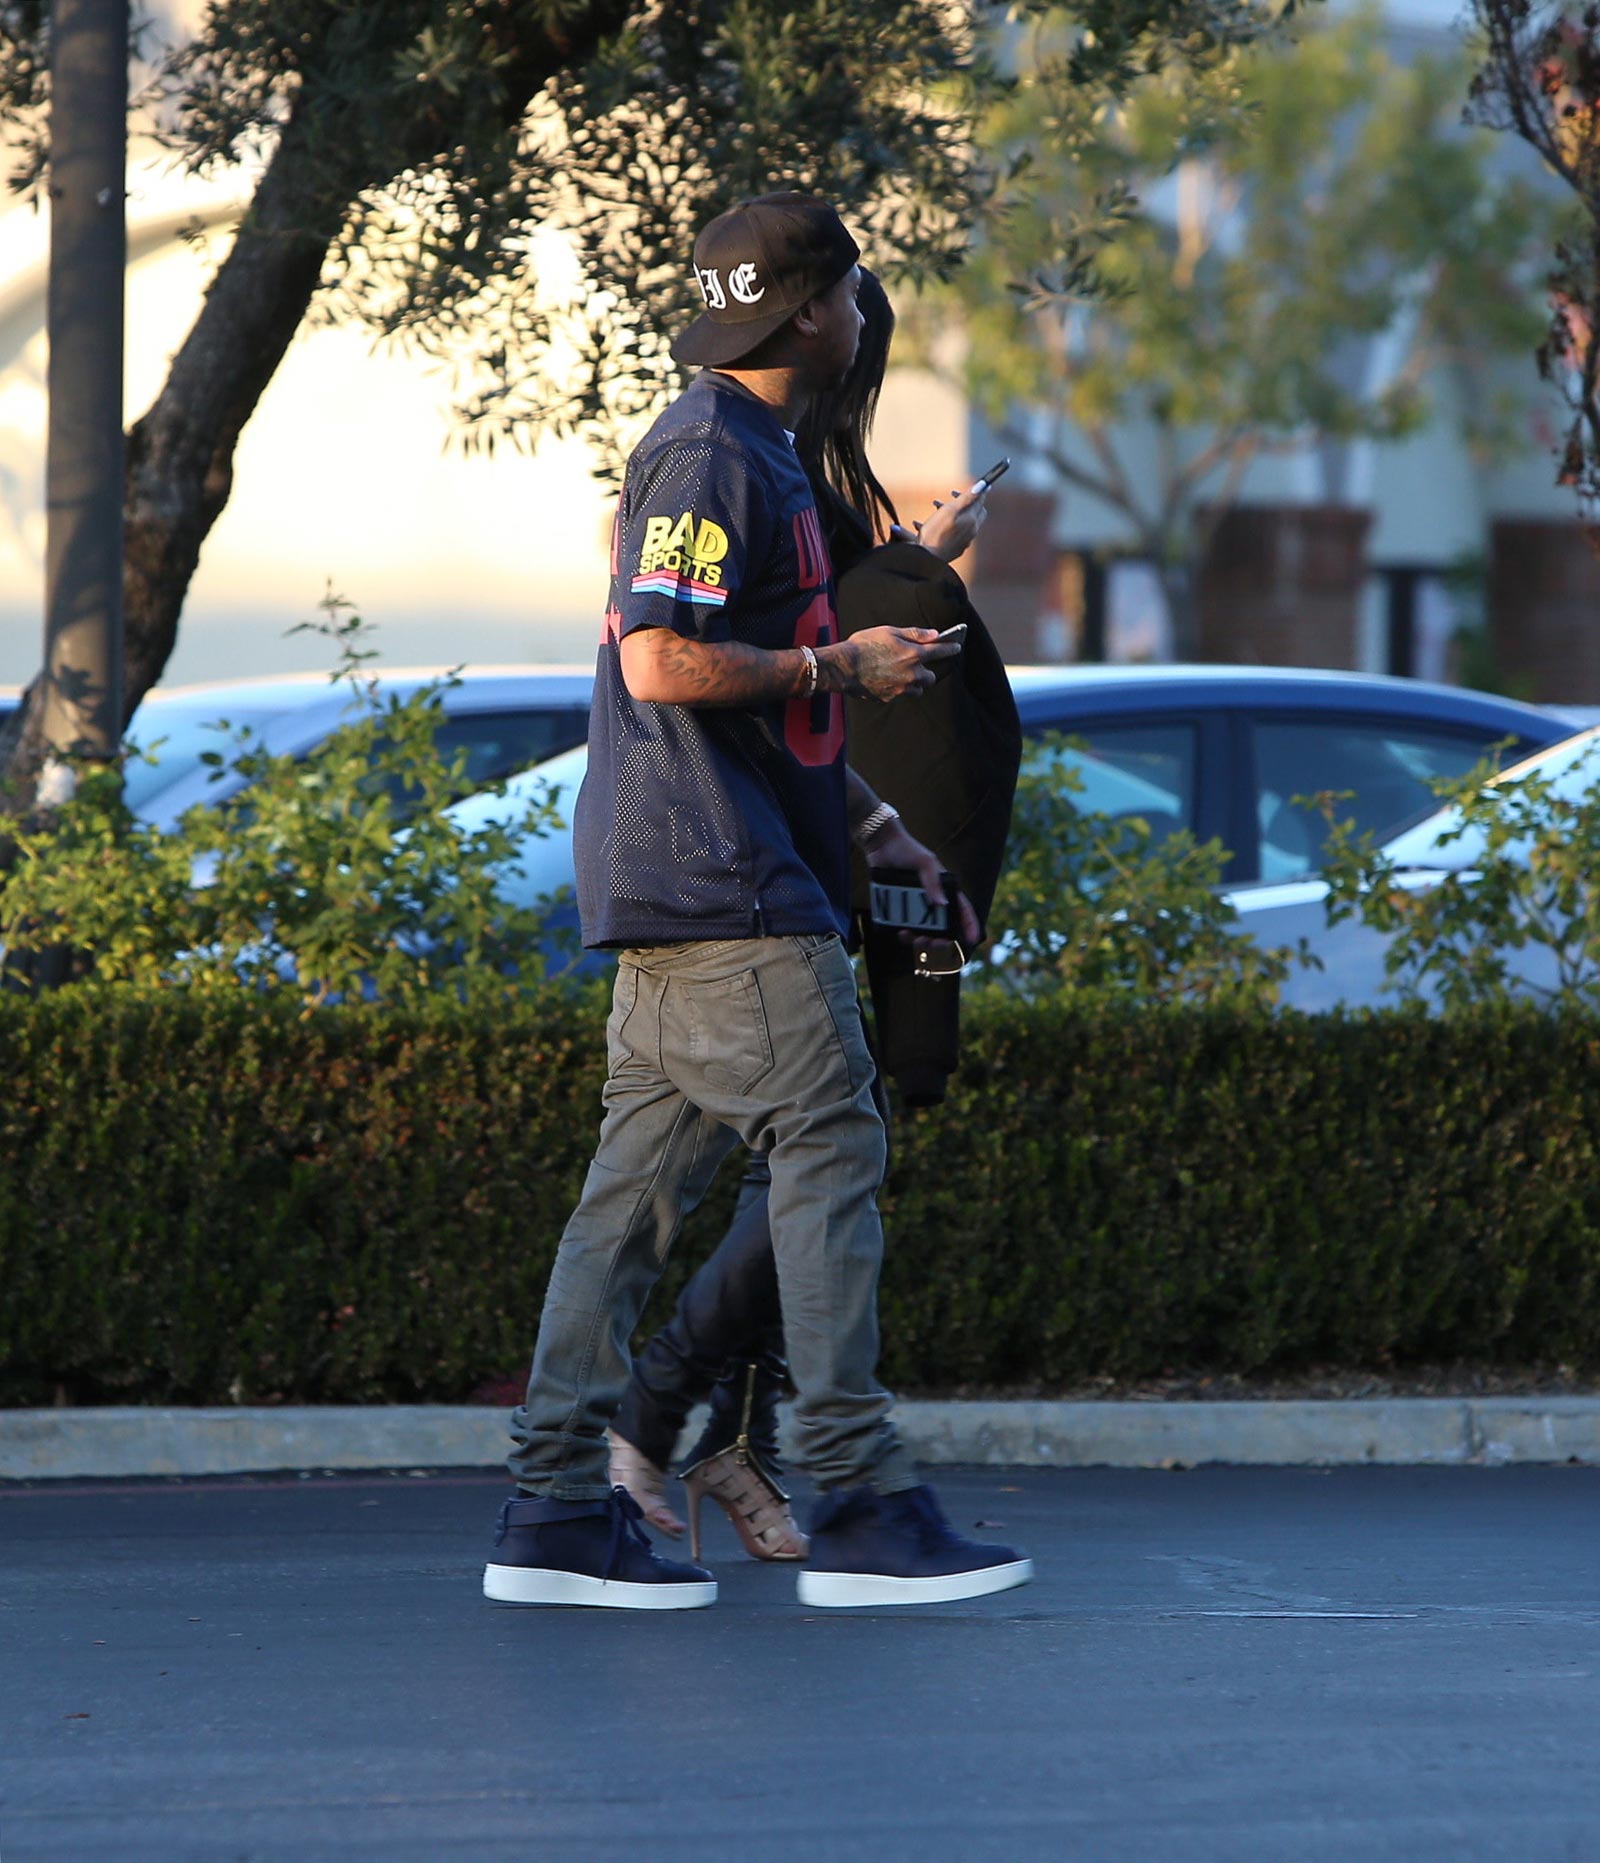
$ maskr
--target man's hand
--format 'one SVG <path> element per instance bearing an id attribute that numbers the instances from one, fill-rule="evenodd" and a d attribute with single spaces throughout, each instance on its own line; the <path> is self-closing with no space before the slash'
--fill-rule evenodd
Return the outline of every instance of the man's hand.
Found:
<path id="1" fill-rule="evenodd" d="M 897 817 L 880 829 L 862 849 L 869 868 L 888 867 L 910 868 L 916 872 L 922 891 L 933 904 L 942 905 L 949 903 L 941 878 L 941 865 L 935 853 L 911 835 Z M 974 909 L 964 893 L 957 891 L 955 934 L 969 952 L 977 942 L 980 930 Z"/>
<path id="2" fill-rule="evenodd" d="M 960 640 L 942 640 L 935 629 L 879 627 L 858 632 L 846 640 L 817 649 L 820 690 L 841 692 L 848 696 L 866 696 L 886 702 L 904 695 L 917 695 L 934 683 L 933 664 L 961 652 Z"/>

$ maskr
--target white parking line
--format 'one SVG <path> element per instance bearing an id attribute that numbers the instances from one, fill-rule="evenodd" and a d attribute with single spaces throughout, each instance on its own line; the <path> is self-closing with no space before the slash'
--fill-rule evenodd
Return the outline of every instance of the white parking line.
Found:
<path id="1" fill-rule="evenodd" d="M 1199 1616 L 1232 1618 L 1307 1619 L 1412 1620 L 1420 1616 L 1419 1612 L 1373 1612 L 1351 1611 L 1196 1609 L 1166 1613 L 1166 1615 Z"/>

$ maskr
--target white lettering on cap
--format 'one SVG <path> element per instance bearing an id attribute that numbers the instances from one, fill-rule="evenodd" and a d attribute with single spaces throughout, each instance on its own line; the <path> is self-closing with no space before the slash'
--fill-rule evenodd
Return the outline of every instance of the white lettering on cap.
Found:
<path id="1" fill-rule="evenodd" d="M 697 279 L 707 306 L 713 309 L 725 309 L 727 301 L 718 271 L 714 268 L 696 268 Z"/>
<path id="2" fill-rule="evenodd" d="M 729 288 L 736 299 L 745 304 L 754 304 L 764 295 L 766 287 L 757 283 L 757 267 L 749 262 L 737 266 L 730 275 Z"/>

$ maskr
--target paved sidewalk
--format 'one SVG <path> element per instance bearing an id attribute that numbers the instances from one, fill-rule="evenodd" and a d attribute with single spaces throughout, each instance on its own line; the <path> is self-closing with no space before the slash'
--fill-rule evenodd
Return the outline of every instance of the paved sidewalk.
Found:
<path id="1" fill-rule="evenodd" d="M 794 1572 L 749 1562 L 714 1509 L 706 1549 L 722 1589 L 714 1609 L 664 1614 L 494 1608 L 479 1589 L 503 1475 L 314 1477 L 0 1487 L 0 1844 L 5 1863 L 483 1863 L 1444 1863 L 1587 1863 L 1599 1853 L 1600 1473 L 1582 1468 L 1333 1469 L 943 1471 L 938 1485 L 955 1521 L 1027 1548 L 1039 1573 L 1029 1588 L 940 1608 L 817 1612 L 797 1604 Z"/>
<path id="2" fill-rule="evenodd" d="M 1166 1468 L 1222 1464 L 1262 1466 L 1600 1464 L 1600 1396 L 1205 1402 L 905 1402 L 896 1411 L 915 1455 L 927 1465 Z M 170 1409 L 126 1407 L 0 1411 L 0 1480 L 223 1474 L 305 1469 L 480 1468 L 499 1462 L 506 1450 L 506 1412 L 486 1406 L 287 1407 Z"/>

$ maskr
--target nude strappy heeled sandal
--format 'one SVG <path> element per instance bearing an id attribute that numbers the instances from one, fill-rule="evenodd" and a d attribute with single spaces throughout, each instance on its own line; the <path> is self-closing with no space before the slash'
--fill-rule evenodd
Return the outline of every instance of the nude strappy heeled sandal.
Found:
<path id="1" fill-rule="evenodd" d="M 750 1365 L 748 1371 L 740 1432 L 732 1446 L 705 1458 L 681 1473 L 688 1500 L 691 1559 L 699 1560 L 701 1500 L 707 1495 L 723 1508 L 748 1553 L 759 1560 L 796 1561 L 806 1558 L 810 1544 L 790 1511 L 789 1498 L 750 1441 L 748 1429 L 757 1367 Z"/>

